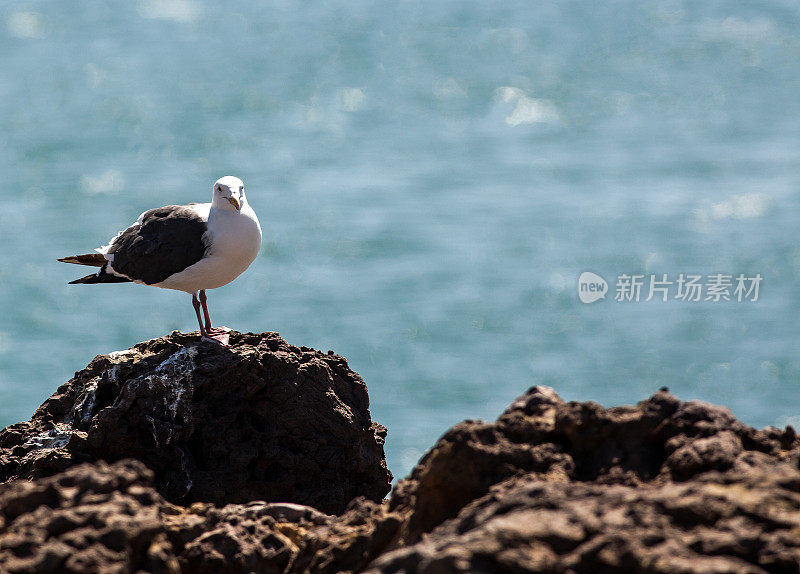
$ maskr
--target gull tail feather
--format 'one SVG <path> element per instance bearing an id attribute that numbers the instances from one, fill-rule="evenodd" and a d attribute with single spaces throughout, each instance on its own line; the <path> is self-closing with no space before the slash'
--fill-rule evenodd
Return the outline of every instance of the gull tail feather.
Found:
<path id="1" fill-rule="evenodd" d="M 107 263 L 107 260 L 105 256 L 99 253 L 90 253 L 92 254 L 76 255 L 57 259 L 60 262 L 100 267 L 101 267 Z"/>
<path id="2" fill-rule="evenodd" d="M 85 284 L 108 283 L 114 283 L 131 282 L 131 280 L 126 277 L 109 273 L 106 271 L 107 267 L 107 263 L 106 262 L 97 273 L 91 274 L 69 282 L 69 284 Z"/>

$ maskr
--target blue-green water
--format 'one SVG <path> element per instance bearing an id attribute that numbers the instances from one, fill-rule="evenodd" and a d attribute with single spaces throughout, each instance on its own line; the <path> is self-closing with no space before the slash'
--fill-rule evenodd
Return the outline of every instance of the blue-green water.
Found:
<path id="1" fill-rule="evenodd" d="M 794 2 L 453 2 L 265 2 L 186 0 L 69 3 L 33 0 L 0 5 L 0 174 L 0 426 L 27 418 L 45 398 L 94 356 L 196 324 L 188 295 L 132 285 L 66 286 L 82 269 L 56 263 L 56 257 L 92 250 L 150 207 L 208 199 L 212 181 L 226 173 L 242 177 L 265 232 L 261 256 L 236 282 L 209 294 L 214 320 L 243 331 L 278 330 L 289 342 L 340 352 L 369 384 L 373 417 L 387 426 L 389 467 L 401 477 L 446 428 L 465 418 L 492 418 L 532 384 L 551 384 L 567 399 L 593 399 L 607 405 L 636 402 L 666 384 L 676 395 L 727 404 L 744 421 L 757 426 L 800 421 L 800 240 L 800 9 Z M 758 302 L 614 302 L 614 281 L 621 274 L 762 274 Z M 610 296 L 589 306 L 578 301 L 577 277 L 589 269 L 612 283 Z"/>

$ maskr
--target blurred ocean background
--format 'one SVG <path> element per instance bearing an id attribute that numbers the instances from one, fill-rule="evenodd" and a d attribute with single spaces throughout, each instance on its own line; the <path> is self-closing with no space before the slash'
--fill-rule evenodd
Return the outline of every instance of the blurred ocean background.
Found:
<path id="1" fill-rule="evenodd" d="M 265 231 L 261 256 L 235 283 L 208 293 L 213 320 L 241 331 L 278 330 L 289 342 L 342 353 L 368 383 L 373 418 L 388 427 L 388 466 L 401 478 L 445 429 L 465 418 L 495 419 L 510 401 L 534 384 L 552 385 L 565 399 L 634 404 L 665 385 L 680 397 L 727 404 L 743 421 L 756 426 L 800 423 L 800 6 L 792 1 L 436 2 L 339 2 L 164 0 L 121 2 L 32 0 L 0 4 L 0 174 L 0 426 L 27 419 L 41 402 L 95 356 L 173 331 L 197 329 L 189 295 L 133 285 L 66 286 L 86 269 L 55 262 L 61 256 L 92 251 L 153 206 L 210 199 L 212 181 L 227 173 L 241 177 Z M 615 302 L 614 281 L 619 274 L 762 274 L 758 302 L 683 302 Z M 613 291 L 603 300 L 584 305 L 578 298 L 577 278 L 586 269 L 604 276 Z"/>

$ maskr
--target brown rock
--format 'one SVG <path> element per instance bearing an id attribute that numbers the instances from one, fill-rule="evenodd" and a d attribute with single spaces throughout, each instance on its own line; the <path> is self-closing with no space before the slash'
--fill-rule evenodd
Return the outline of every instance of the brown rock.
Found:
<path id="1" fill-rule="evenodd" d="M 77 466 L 54 476 L 0 485 L 0 572 L 77 572 L 85 570 L 232 574 L 242 572 L 300 574 L 344 572 L 444 574 L 474 572 L 621 573 L 800 573 L 800 440 L 792 428 L 755 430 L 739 422 L 724 408 L 697 402 L 682 402 L 663 390 L 636 406 L 605 408 L 594 403 L 564 402 L 552 389 L 537 386 L 514 402 L 494 423 L 467 421 L 448 431 L 396 488 L 388 504 L 355 496 L 342 514 L 333 517 L 299 504 L 256 502 L 221 506 L 199 501 L 184 509 L 166 502 L 149 483 L 152 474 L 137 461 Z M 42 427 L 49 420 L 41 416 L 0 433 L 7 463 L 34 472 L 51 472 L 92 450 L 94 421 L 88 428 Z M 89 419 L 103 421 L 96 407 L 79 398 L 65 399 L 76 385 L 68 385 L 36 414 L 90 412 Z M 187 419 L 160 414 L 153 429 L 167 439 L 155 447 L 170 446 L 182 432 Z M 163 379 L 143 380 L 140 375 L 126 378 L 128 392 L 142 398 Z M 128 406 L 115 421 L 135 433 L 125 417 L 141 417 L 142 407 Z M 97 400 L 102 402 L 103 374 L 115 368 L 98 362 Z M 245 438 L 232 431 L 219 441 L 235 449 Z M 155 372 L 180 350 L 169 349 L 157 357 Z M 183 394 L 175 402 L 176 413 L 195 413 L 197 408 L 185 409 Z M 213 411 L 202 394 L 199 408 Z M 199 384 L 204 393 L 214 392 L 207 383 Z M 194 400 L 197 386 L 187 386 Z M 128 404 L 117 397 L 110 405 Z M 259 373 L 262 358 L 253 360 Z M 124 389 L 110 396 L 127 396 Z"/>
<path id="2" fill-rule="evenodd" d="M 760 469 L 740 474 L 708 473 L 691 481 L 665 484 L 650 483 L 636 486 L 544 481 L 532 475 L 511 479 L 492 488 L 489 493 L 464 507 L 455 518 L 441 524 L 417 543 L 385 554 L 371 564 L 369 574 L 405 572 L 431 573 L 488 572 L 594 573 L 598 572 L 759 574 L 800 571 L 800 493 L 788 487 L 798 476 L 796 464 L 780 463 L 768 471 Z"/>
<path id="3" fill-rule="evenodd" d="M 126 460 L 110 465 L 101 462 L 75 466 L 62 473 L 31 482 L 22 480 L 0 485 L 0 573 L 26 573 L 146 572 L 158 574 L 191 573 L 228 574 L 249 572 L 281 573 L 300 550 L 293 539 L 297 534 L 331 522 L 331 518 L 309 507 L 293 504 L 252 503 L 247 505 L 231 504 L 222 508 L 198 503 L 187 509 L 169 504 L 150 484 L 154 474 L 137 460 Z"/>
<path id="4" fill-rule="evenodd" d="M 371 421 L 366 385 L 341 356 L 290 345 L 275 333 L 243 334 L 232 332 L 230 348 L 198 341 L 196 336 L 177 333 L 139 344 L 128 350 L 98 356 L 43 404 L 29 421 L 10 426 L 0 433 L 0 481 L 49 476 L 79 462 L 136 458 L 154 471 L 156 488 L 166 499 L 183 504 L 199 501 L 221 504 L 258 500 L 301 503 L 328 513 L 342 513 L 349 501 L 360 495 L 379 502 L 388 491 L 391 479 L 382 450 L 387 429 Z"/>
<path id="5" fill-rule="evenodd" d="M 9 573 L 34 572 L 75 573 L 84 572 L 145 570 L 149 572 L 179 573 L 179 565 L 171 544 L 167 541 L 161 519 L 163 500 L 154 489 L 143 487 L 153 475 L 138 461 L 125 461 L 111 467 L 106 464 L 77 466 L 62 474 L 35 482 L 19 481 L 0 486 L 0 571 Z"/>
<path id="6" fill-rule="evenodd" d="M 747 467 L 769 468 L 787 458 L 789 449 L 800 449 L 800 443 L 790 426 L 785 432 L 773 428 L 757 431 L 739 422 L 727 409 L 699 402 L 681 402 L 664 389 L 635 407 L 627 406 L 606 409 L 595 403 L 565 402 L 549 387 L 534 387 L 516 401 L 493 423 L 466 421 L 449 430 L 414 468 L 410 476 L 399 483 L 392 494 L 391 510 L 408 515 L 402 538 L 405 544 L 414 543 L 447 519 L 455 517 L 464 506 L 486 494 L 491 486 L 516 476 L 551 482 L 589 482 L 601 485 L 623 485 L 666 484 L 673 481 L 687 481 L 705 472 Z"/>
<path id="7" fill-rule="evenodd" d="M 204 520 L 187 531 L 184 521 L 178 520 L 173 523 L 172 536 L 180 550 L 180 562 L 183 572 L 201 574 L 233 574 L 251 572 L 270 574 L 279 574 L 285 571 L 290 562 L 299 551 L 293 533 L 328 522 L 331 518 L 308 507 L 293 505 L 270 504 L 257 502 L 246 505 L 228 505 L 222 508 L 210 506 L 196 511 Z"/>
<path id="8" fill-rule="evenodd" d="M 377 504 L 362 498 L 354 500 L 344 514 L 303 532 L 297 543 L 300 548 L 286 574 L 332 574 L 340 572 L 359 572 L 382 553 L 395 547 L 402 522 L 402 515 L 388 512 L 385 504 Z"/>

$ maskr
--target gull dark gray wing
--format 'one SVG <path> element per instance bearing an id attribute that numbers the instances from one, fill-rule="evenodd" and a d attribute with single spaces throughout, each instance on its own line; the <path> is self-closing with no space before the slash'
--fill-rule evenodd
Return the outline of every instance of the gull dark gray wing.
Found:
<path id="1" fill-rule="evenodd" d="M 149 285 L 158 283 L 196 263 L 202 259 L 206 251 L 206 247 L 203 237 L 207 230 L 207 222 L 194 209 L 184 206 L 172 205 L 146 211 L 138 222 L 127 229 L 114 239 L 106 252 L 113 256 L 110 266 L 113 271 L 129 278 Z"/>

